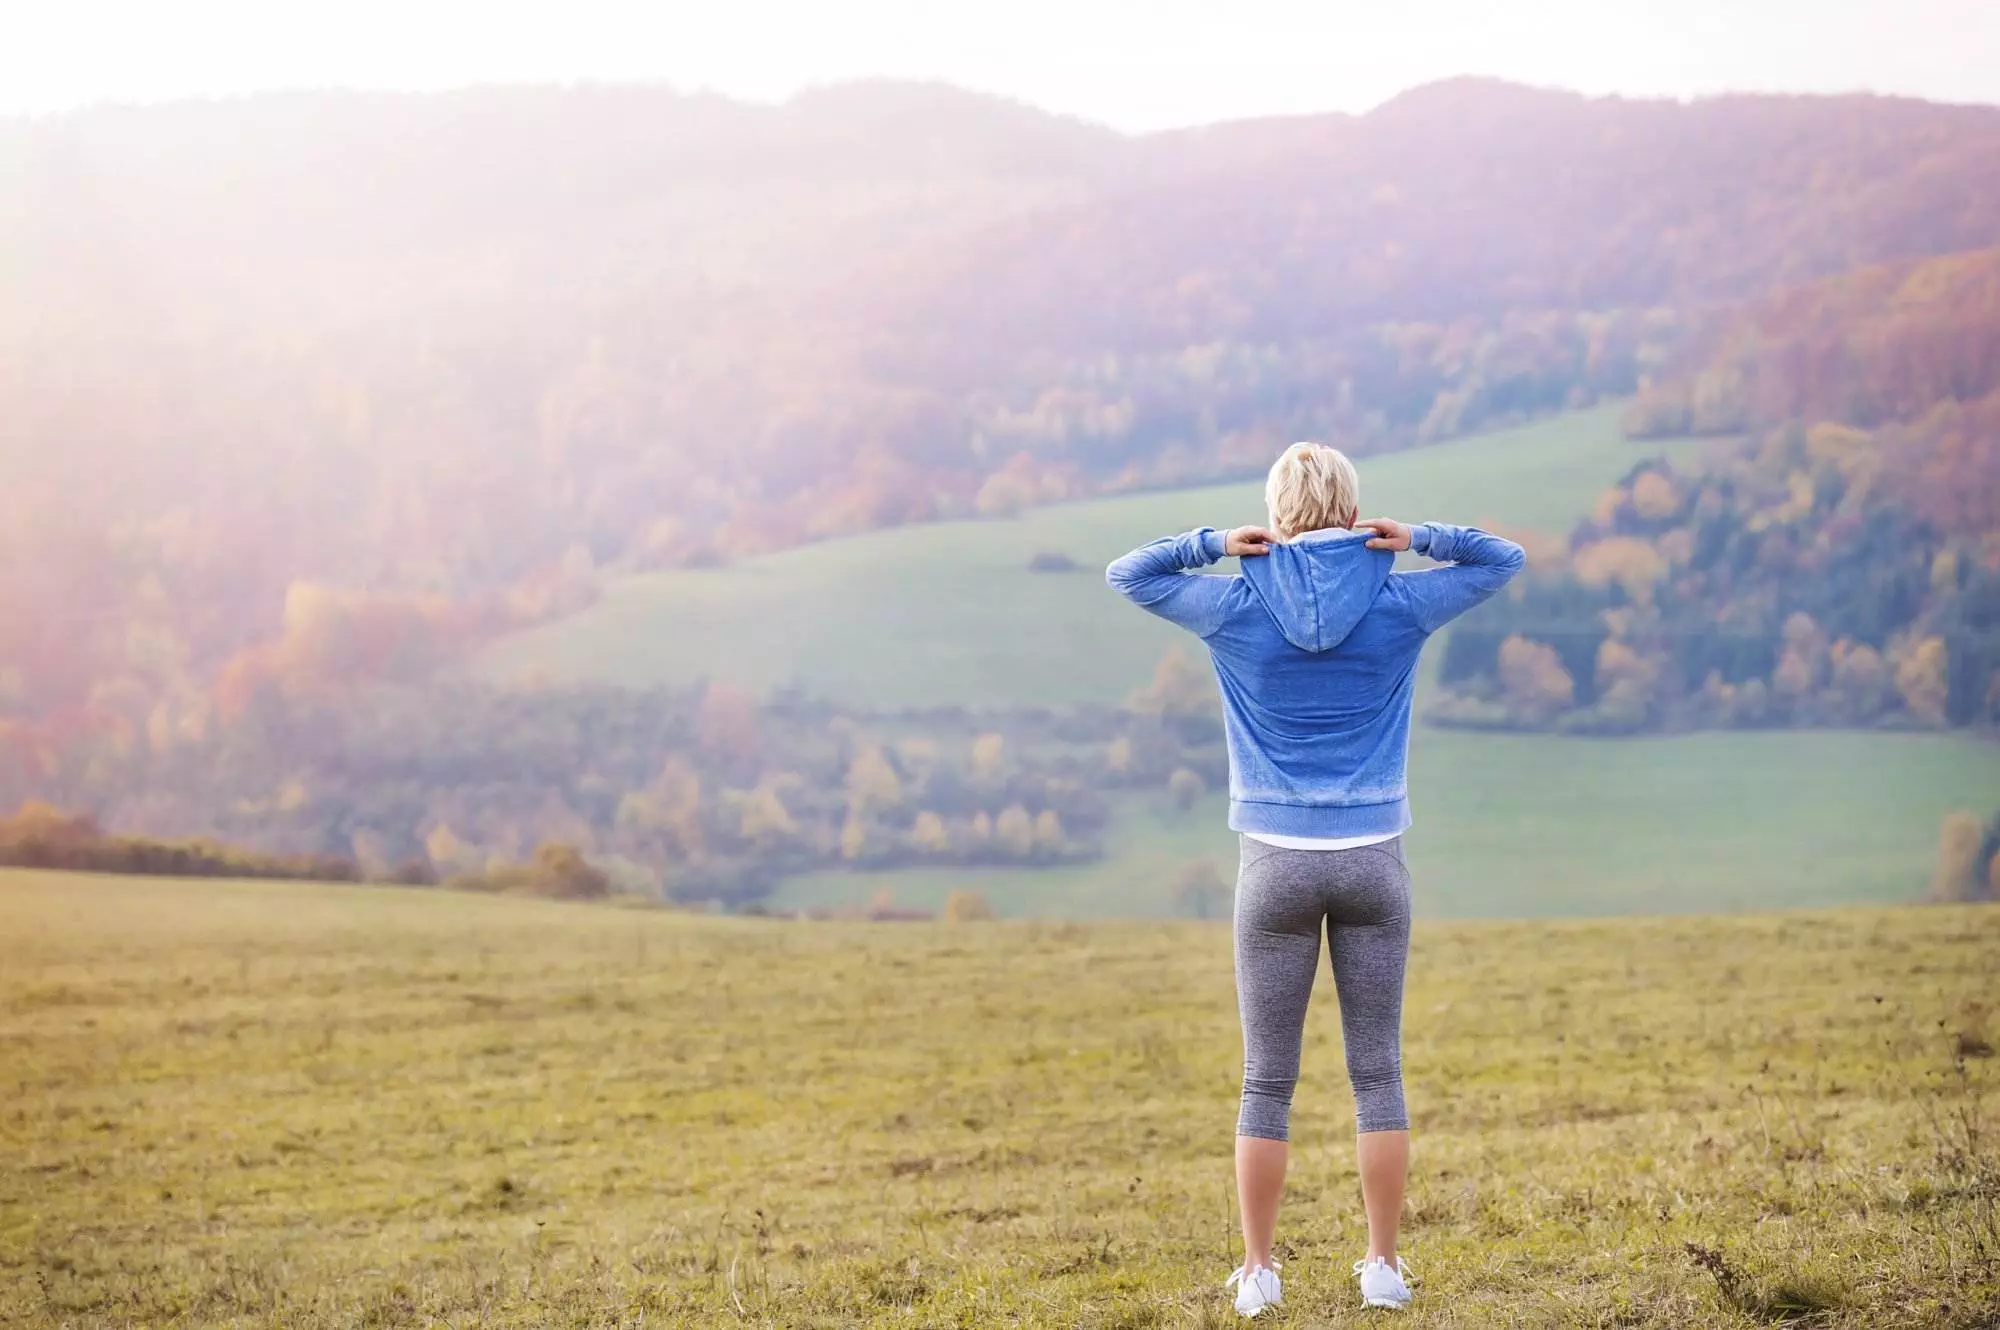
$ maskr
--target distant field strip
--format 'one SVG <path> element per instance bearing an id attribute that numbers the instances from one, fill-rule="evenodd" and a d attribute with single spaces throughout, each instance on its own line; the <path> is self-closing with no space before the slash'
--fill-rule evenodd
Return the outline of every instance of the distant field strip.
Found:
<path id="1" fill-rule="evenodd" d="M 598 606 L 499 642 L 484 657 L 482 669 L 496 679 L 596 680 L 637 685 L 715 677 L 760 690 L 796 681 L 813 693 L 867 708 L 1044 705 L 1120 701 L 1149 675 L 1160 654 L 1185 635 L 1118 604 L 1102 585 L 1101 570 L 1110 559 L 1147 539 L 1205 524 L 1221 527 L 1264 521 L 1261 481 L 1051 506 L 1011 520 L 958 522 L 902 528 L 749 558 L 726 568 L 664 572 L 614 582 Z M 1601 491 L 1640 458 L 1665 452 L 1686 456 L 1695 444 L 1626 444 L 1618 434 L 1618 407 L 1579 412 L 1496 434 L 1362 460 L 1364 508 L 1413 520 L 1436 519 L 1566 533 Z M 1073 573 L 1036 573 L 1027 564 L 1041 552 L 1065 554 L 1079 566 Z"/>
<path id="2" fill-rule="evenodd" d="M 1973 736 L 1829 731 L 1712 733 L 1644 739 L 1582 740 L 1543 735 L 1497 735 L 1420 727 L 1414 732 L 1410 779 L 1416 824 L 1406 838 L 1419 913 L 1432 917 L 1517 917 L 1745 910 L 1913 900 L 1927 887 L 1945 813 L 2000 804 L 2000 744 Z M 1221 792 L 1182 812 L 1160 790 L 1119 796 L 1101 861 L 1058 869 L 926 868 L 884 873 L 817 872 L 783 882 L 770 903 L 779 910 L 863 905 L 884 888 L 899 905 L 936 908 L 954 888 L 979 889 L 1002 913 L 1057 917 L 1160 916 L 1186 912 L 1175 885 L 1190 860 L 1207 858 L 1231 881 L 1238 851 Z"/>
<path id="3" fill-rule="evenodd" d="M 25 1326 L 1206 1326 L 1235 1324 L 1219 1284 L 1236 1260 L 1229 1155 L 1239 1055 L 1226 929 L 1198 924 L 805 925 L 403 890 L 14 874 L 0 879 L 0 1322 Z M 2000 964 L 2000 908 L 1952 907 L 1697 919 L 1419 926 L 1406 1011 L 1408 1080 L 1417 1144 L 1404 1250 L 1423 1278 L 1408 1326 L 1986 1326 L 2000 1310 L 1994 975 Z M 1308 1029 L 1292 1195 L 1281 1230 L 1289 1325 L 1365 1325 L 1347 1271 L 1363 1242 L 1332 986 L 1323 983 Z"/>

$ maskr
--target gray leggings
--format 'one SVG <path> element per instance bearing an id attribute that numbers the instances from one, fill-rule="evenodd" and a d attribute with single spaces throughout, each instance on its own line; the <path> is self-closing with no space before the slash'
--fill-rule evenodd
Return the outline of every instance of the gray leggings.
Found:
<path id="1" fill-rule="evenodd" d="M 1409 881 L 1400 838 L 1350 850 L 1306 851 L 1277 848 L 1245 836 L 1241 840 L 1241 865 L 1235 904 L 1235 968 L 1246 1056 L 1238 1135 L 1286 1141 L 1291 1101 L 1299 1073 L 1303 1027 L 1318 964 L 1320 928 L 1325 925 L 1341 1015 L 1347 1067 L 1355 1098 L 1360 1133 L 1408 1128 L 1401 1077 L 1400 1018 L 1410 923 Z"/>

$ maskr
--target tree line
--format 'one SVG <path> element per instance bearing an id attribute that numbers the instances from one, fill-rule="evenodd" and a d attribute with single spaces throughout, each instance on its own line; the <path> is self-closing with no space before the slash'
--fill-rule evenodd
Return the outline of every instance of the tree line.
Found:
<path id="1" fill-rule="evenodd" d="M 1187 805 L 1227 775 L 1211 680 L 1187 655 L 1173 653 L 1123 707 L 975 713 L 957 709 L 857 717 L 789 692 L 761 699 L 720 681 L 689 689 L 557 688 L 507 691 L 469 684 L 371 688 L 364 700 L 259 694 L 233 722 L 192 733 L 125 728 L 53 745 L 24 745 L 0 731 L 0 808 L 31 799 L 95 812 L 126 836 L 99 838 L 94 820 L 80 820 L 57 856 L 18 852 L 8 863 L 127 871 L 200 872 L 422 883 L 587 896 L 611 890 L 744 907 L 764 899 L 783 877 L 820 868 L 886 869 L 916 865 L 1023 866 L 1084 862 L 1100 855 L 1113 791 L 1148 788 Z M 173 850 L 188 860 L 160 859 L 167 835 L 193 825 L 216 839 Z"/>
<path id="2" fill-rule="evenodd" d="M 1452 634 L 1440 675 L 1449 688 L 1431 714 L 1443 723 L 1595 733 L 1710 727 L 1817 726 L 1955 727 L 2000 725 L 2000 249 L 1859 273 L 1752 306 L 1634 403 L 1629 428 L 1642 435 L 1695 429 L 1749 437 L 1722 443 L 1693 465 L 1640 461 L 1561 546 L 1543 549 L 1497 609 Z"/>

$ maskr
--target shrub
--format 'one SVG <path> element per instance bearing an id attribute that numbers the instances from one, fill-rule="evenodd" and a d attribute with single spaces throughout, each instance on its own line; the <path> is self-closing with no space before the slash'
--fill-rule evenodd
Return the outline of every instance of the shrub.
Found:
<path id="1" fill-rule="evenodd" d="M 0 866 L 137 875 L 285 879 L 354 882 L 363 878 L 358 865 L 349 858 L 316 854 L 288 855 L 253 850 L 204 839 L 173 841 L 104 834 L 90 814 L 68 815 L 46 804 L 30 802 L 11 818 L 0 818 Z"/>
<path id="2" fill-rule="evenodd" d="M 575 847 L 557 842 L 548 842 L 539 847 L 527 873 L 527 888 L 532 894 L 563 899 L 597 899 L 609 894 L 609 878 L 602 870 L 589 863 Z"/>
<path id="3" fill-rule="evenodd" d="M 1231 888 L 1216 862 L 1208 857 L 1188 861 L 1179 873 L 1174 886 L 1175 901 L 1178 907 L 1197 918 L 1204 919 L 1227 912 Z"/>
<path id="4" fill-rule="evenodd" d="M 943 917 L 947 922 L 956 923 L 987 921 L 996 918 L 996 913 L 981 892 L 969 889 L 957 889 L 948 895 L 943 904 Z"/>
<path id="5" fill-rule="evenodd" d="M 1947 814 L 1940 829 L 1938 857 L 1930 892 L 1930 899 L 1948 902 L 1976 899 L 1982 886 L 1978 855 L 1982 845 L 1983 829 L 1975 814 L 1960 811 Z"/>
<path id="6" fill-rule="evenodd" d="M 1176 807 L 1183 811 L 1189 810 L 1206 791 L 1206 785 L 1199 774 L 1185 767 L 1174 770 L 1168 781 L 1168 791 Z"/>

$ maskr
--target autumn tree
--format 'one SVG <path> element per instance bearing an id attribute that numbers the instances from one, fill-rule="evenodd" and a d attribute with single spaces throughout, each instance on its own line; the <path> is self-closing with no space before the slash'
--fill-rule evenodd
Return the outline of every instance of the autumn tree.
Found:
<path id="1" fill-rule="evenodd" d="M 686 759 L 676 753 L 664 762 L 658 775 L 648 785 L 625 795 L 618 805 L 615 821 L 618 831 L 683 859 L 701 858 L 708 848 L 703 816 L 703 790 L 700 778 Z"/>
<path id="2" fill-rule="evenodd" d="M 943 903 L 942 916 L 945 921 L 951 923 L 961 923 L 989 921 L 997 917 L 993 908 L 982 893 L 968 888 L 960 888 L 949 893 Z"/>
<path id="3" fill-rule="evenodd" d="M 1595 707 L 1607 720 L 1628 727 L 1636 728 L 1647 720 L 1656 704 L 1662 663 L 1659 658 L 1641 653 L 1624 643 L 1608 638 L 1600 645 L 1595 666 L 1595 682 L 1598 693 Z M 1537 664 L 1536 669 L 1546 669 L 1546 661 Z"/>
<path id="4" fill-rule="evenodd" d="M 1059 815 L 1054 808 L 1046 808 L 1036 815 L 1033 825 L 1033 845 L 1037 852 L 1052 856 L 1060 854 L 1066 846 L 1064 829 Z"/>
<path id="5" fill-rule="evenodd" d="M 799 835 L 799 826 L 784 799 L 785 792 L 801 784 L 799 777 L 791 773 L 774 773 L 765 776 L 743 797 L 738 830 L 739 837 L 757 847 L 767 851 Z"/>
<path id="6" fill-rule="evenodd" d="M 1941 726 L 1945 721 L 1945 706 L 1948 695 L 1947 665 L 1948 655 L 1945 640 L 1940 636 L 1905 637 L 1891 645 L 1891 658 L 1895 663 L 1895 686 L 1910 714 L 1924 725 Z"/>
<path id="7" fill-rule="evenodd" d="M 1979 858 L 1985 833 L 1977 816 L 1969 812 L 1953 812 L 1946 816 L 1940 830 L 1937 862 L 1930 890 L 1930 899 L 1938 901 L 1964 901 L 1976 898 L 1982 887 Z"/>
<path id="8" fill-rule="evenodd" d="M 1133 753 L 1133 747 L 1129 737 L 1121 735 L 1107 743 L 1105 757 L 1105 768 L 1108 774 L 1122 778 L 1131 772 Z"/>
<path id="9" fill-rule="evenodd" d="M 1831 688 L 1845 719 L 1859 723 L 1871 722 L 1893 705 L 1895 693 L 1889 669 L 1881 654 L 1871 646 L 1842 639 L 1830 648 Z"/>
<path id="10" fill-rule="evenodd" d="M 916 815 L 911 828 L 910 839 L 913 846 L 927 855 L 942 855 L 950 849 L 951 844 L 945 823 L 937 813 L 929 810 L 922 810 Z"/>
<path id="11" fill-rule="evenodd" d="M 970 754 L 970 775 L 975 783 L 987 787 L 997 786 L 1004 778 L 1006 769 L 1006 744 L 1003 736 L 996 732 L 985 732 L 974 738 Z"/>
<path id="12" fill-rule="evenodd" d="M 1571 706 L 1575 696 L 1574 681 L 1553 647 L 1518 636 L 1508 637 L 1502 644 L 1499 655 L 1499 672 L 1507 701 L 1524 719 L 1534 723 L 1545 723 Z"/>
<path id="13" fill-rule="evenodd" d="M 1034 483 L 1030 477 L 1018 471 L 1002 471 L 990 475 L 981 486 L 975 497 L 975 509 L 981 517 L 998 518 L 1014 516 L 1034 502 L 1036 495 Z"/>
<path id="14" fill-rule="evenodd" d="M 1662 470 L 1648 470 L 1635 479 L 1631 489 L 1631 501 L 1634 511 L 1641 517 L 1651 521 L 1659 521 L 1673 516 L 1679 506 L 1679 496 L 1670 475 Z"/>
<path id="15" fill-rule="evenodd" d="M 848 809 L 851 815 L 865 818 L 895 811 L 903 805 L 902 781 L 878 745 L 869 745 L 860 749 L 849 766 L 845 783 Z"/>
<path id="16" fill-rule="evenodd" d="M 538 847 L 529 869 L 528 888 L 532 894 L 571 899 L 590 899 L 603 897 L 609 893 L 609 878 L 602 870 L 589 863 L 575 847 L 557 842 L 548 842 Z"/>
<path id="17" fill-rule="evenodd" d="M 379 833 L 369 828 L 358 828 L 350 834 L 349 840 L 351 856 L 366 877 L 372 879 L 386 876 L 390 870 L 390 854 L 387 839 Z"/>
<path id="18" fill-rule="evenodd" d="M 872 857 L 882 836 L 869 819 L 856 813 L 850 813 L 843 822 L 839 841 L 841 857 L 850 862 L 858 862 Z"/>
<path id="19" fill-rule="evenodd" d="M 1199 774 L 1186 767 L 1176 768 L 1169 778 L 1168 787 L 1169 794 L 1176 807 L 1182 811 L 1188 811 L 1206 792 L 1206 785 Z"/>
<path id="20" fill-rule="evenodd" d="M 746 779 L 758 770 L 763 748 L 762 726 L 755 700 L 742 689 L 724 682 L 710 682 L 704 690 L 695 714 L 697 746 L 705 761 L 732 779 Z"/>
<path id="21" fill-rule="evenodd" d="M 1169 649 L 1157 664 L 1151 682 L 1128 696 L 1127 708 L 1138 714 L 1175 718 L 1213 716 L 1219 709 L 1217 689 L 1211 674 L 1193 661 L 1178 645 Z"/>
<path id="22" fill-rule="evenodd" d="M 1199 858 L 1186 861 L 1176 878 L 1173 887 L 1173 898 L 1178 909 L 1199 919 L 1206 919 L 1227 910 L 1231 889 L 1221 870 L 1213 859 Z"/>
<path id="23" fill-rule="evenodd" d="M 1035 847 L 1035 821 L 1022 805 L 1014 804 L 1004 809 L 995 822 L 993 830 L 994 843 L 1014 858 L 1025 859 L 1031 856 Z"/>
<path id="24" fill-rule="evenodd" d="M 1664 556 L 1649 541 L 1633 536 L 1613 536 L 1584 545 L 1573 554 L 1571 562 L 1577 576 L 1585 585 L 1601 587 L 1615 583 L 1636 601 L 1644 603 L 1651 600 L 1655 586 L 1667 573 L 1668 565 Z"/>
<path id="25" fill-rule="evenodd" d="M 442 878 L 477 870 L 483 863 L 484 857 L 476 847 L 462 840 L 448 824 L 440 822 L 425 836 L 424 845 L 430 862 Z"/>

